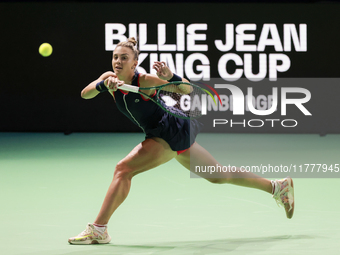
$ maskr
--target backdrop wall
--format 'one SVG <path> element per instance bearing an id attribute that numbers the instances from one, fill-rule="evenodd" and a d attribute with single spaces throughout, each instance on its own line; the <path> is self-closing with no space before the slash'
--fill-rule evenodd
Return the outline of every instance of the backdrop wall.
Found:
<path id="1" fill-rule="evenodd" d="M 253 87 L 255 103 L 259 109 L 269 109 L 268 97 L 272 92 L 272 87 L 278 87 L 278 111 L 270 115 L 260 117 L 248 111 L 242 116 L 237 116 L 234 121 L 245 121 L 246 125 L 223 126 L 223 130 L 211 129 L 212 120 L 206 120 L 206 131 L 231 132 L 296 133 L 340 133 L 338 96 L 340 89 L 338 84 L 340 50 L 338 46 L 340 18 L 338 14 L 340 10 L 340 4 L 234 4 L 204 3 L 198 4 L 136 3 L 0 3 L 1 57 L 0 104 L 1 110 L 0 131 L 40 131 L 77 132 L 81 131 L 132 132 L 141 131 L 119 112 L 109 94 L 103 93 L 91 100 L 81 99 L 80 92 L 86 85 L 97 78 L 105 71 L 112 70 L 111 63 L 112 49 L 120 40 L 130 36 L 138 36 L 141 54 L 139 72 L 152 72 L 149 67 L 155 59 L 166 60 L 175 72 L 193 80 L 198 79 L 208 82 L 216 78 L 239 87 L 246 96 L 248 87 Z M 304 88 L 312 97 L 302 105 L 312 115 L 306 115 L 295 105 L 287 106 L 287 114 L 283 117 L 281 106 L 281 87 Z M 286 128 L 280 124 L 273 127 L 269 125 L 258 128 L 250 127 L 261 123 L 254 121 L 248 126 L 248 120 L 271 119 L 295 119 L 298 123 L 297 127 Z M 38 54 L 39 45 L 46 41 L 53 46 L 53 55 L 45 58 Z M 226 119 L 230 122 L 236 115 L 229 108 L 211 118 Z M 299 92 L 291 95 L 292 98 L 307 98 L 307 94 Z M 267 98 L 267 107 L 263 103 L 263 98 L 258 100 L 259 94 Z M 292 82 L 289 78 L 308 78 Z"/>

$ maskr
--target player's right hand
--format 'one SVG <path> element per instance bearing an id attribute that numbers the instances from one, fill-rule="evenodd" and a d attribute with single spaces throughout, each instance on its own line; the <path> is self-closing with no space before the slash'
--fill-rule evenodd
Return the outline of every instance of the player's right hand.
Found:
<path id="1" fill-rule="evenodd" d="M 117 76 L 111 76 L 107 78 L 104 82 L 105 86 L 110 90 L 114 92 L 118 89 L 118 86 L 120 86 L 124 84 L 124 81 L 120 81 Z"/>

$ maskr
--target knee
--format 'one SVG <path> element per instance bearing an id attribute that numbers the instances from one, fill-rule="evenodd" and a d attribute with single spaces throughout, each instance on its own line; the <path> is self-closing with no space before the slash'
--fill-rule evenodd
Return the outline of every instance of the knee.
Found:
<path id="1" fill-rule="evenodd" d="M 132 178 L 134 174 L 133 173 L 133 169 L 127 165 L 124 161 L 121 161 L 116 165 L 114 173 L 114 178 L 125 179 L 130 179 Z"/>

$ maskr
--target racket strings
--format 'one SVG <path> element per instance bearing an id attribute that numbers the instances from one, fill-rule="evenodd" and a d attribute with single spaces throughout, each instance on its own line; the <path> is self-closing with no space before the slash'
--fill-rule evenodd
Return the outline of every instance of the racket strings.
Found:
<path id="1" fill-rule="evenodd" d="M 202 95 L 206 95 L 204 91 L 198 87 L 189 85 L 179 86 L 171 84 L 162 88 L 158 93 L 158 98 L 161 103 L 166 110 L 172 113 L 188 118 L 196 118 L 202 115 Z"/>

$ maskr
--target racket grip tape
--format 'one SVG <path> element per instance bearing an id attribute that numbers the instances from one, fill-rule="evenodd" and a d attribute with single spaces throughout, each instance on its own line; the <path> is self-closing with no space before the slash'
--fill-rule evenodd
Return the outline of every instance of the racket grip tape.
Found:
<path id="1" fill-rule="evenodd" d="M 139 87 L 126 84 L 122 84 L 124 85 L 118 86 L 118 90 L 119 89 L 132 92 L 137 93 L 138 93 L 139 89 Z"/>

